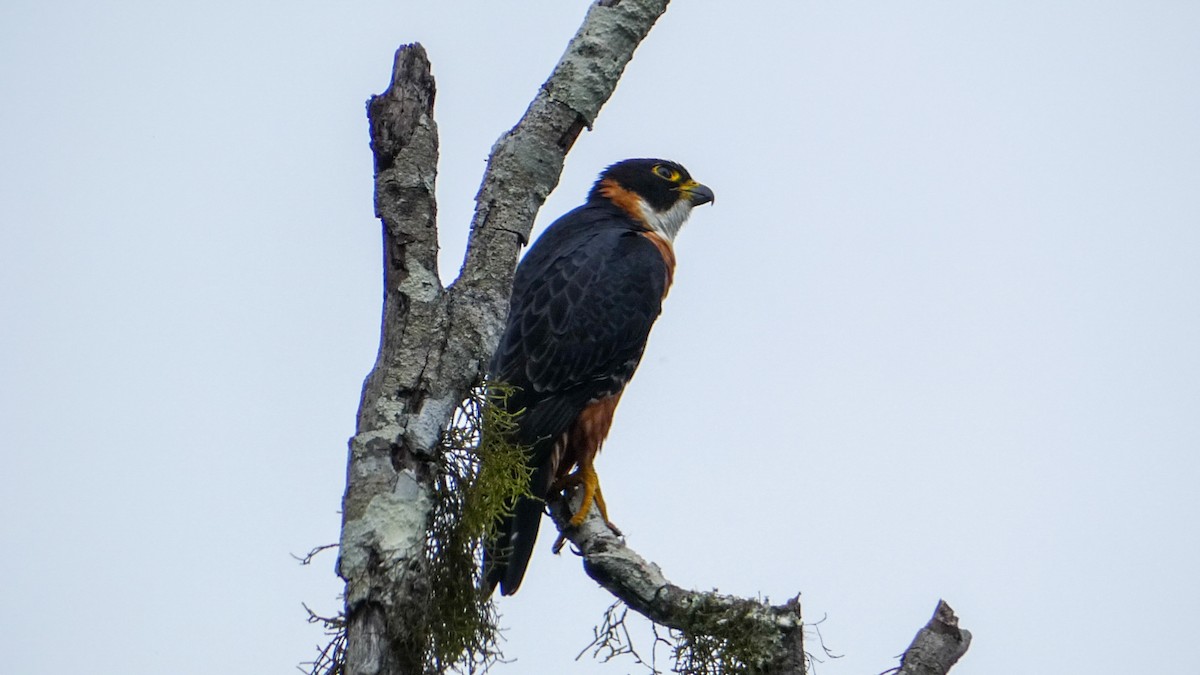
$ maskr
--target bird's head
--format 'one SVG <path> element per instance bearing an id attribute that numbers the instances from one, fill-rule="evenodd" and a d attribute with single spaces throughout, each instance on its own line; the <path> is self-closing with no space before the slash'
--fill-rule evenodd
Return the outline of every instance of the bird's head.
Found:
<path id="1" fill-rule="evenodd" d="M 684 167 L 673 161 L 658 159 L 628 159 L 612 165 L 603 171 L 589 194 L 589 200 L 605 199 L 612 202 L 649 228 L 672 240 L 687 219 L 693 206 L 714 202 L 714 194 L 710 188 L 695 181 Z"/>

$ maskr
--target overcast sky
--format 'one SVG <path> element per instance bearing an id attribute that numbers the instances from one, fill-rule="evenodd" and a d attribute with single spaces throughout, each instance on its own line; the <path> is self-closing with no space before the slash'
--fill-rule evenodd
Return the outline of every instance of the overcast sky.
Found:
<path id="1" fill-rule="evenodd" d="M 679 235 L 676 282 L 598 465 L 613 521 L 679 585 L 784 600 L 798 592 L 837 659 L 818 665 L 819 675 L 881 673 L 945 597 L 976 638 L 955 674 L 1194 672 L 1200 589 L 1200 4 L 1192 1 L 906 2 L 675 2 L 643 44 L 592 131 L 581 136 L 537 227 L 578 204 L 601 167 L 632 155 L 675 158 L 718 195 Z M 439 185 L 443 280 L 455 276 L 479 180 L 492 142 L 516 121 L 579 24 L 587 2 L 3 2 L 0 11 L 0 633 L 6 674 L 290 673 L 322 639 L 300 606 L 336 613 L 340 588 L 329 552 L 304 569 L 288 555 L 337 540 L 346 451 L 362 381 L 377 351 L 382 276 L 363 101 L 386 86 L 395 47 L 421 40 L 433 60 L 442 146 Z M 551 556 L 547 532 L 519 594 L 502 600 L 511 663 L 495 673 L 640 673 L 631 662 L 574 661 L 610 601 L 570 555 Z"/>

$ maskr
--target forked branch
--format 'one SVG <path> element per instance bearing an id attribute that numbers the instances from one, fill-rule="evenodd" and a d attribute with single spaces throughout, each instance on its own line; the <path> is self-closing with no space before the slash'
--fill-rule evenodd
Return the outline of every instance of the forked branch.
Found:
<path id="1" fill-rule="evenodd" d="M 397 50 L 390 87 L 368 104 L 375 173 L 375 209 L 383 224 L 384 270 L 384 306 L 378 358 L 364 385 L 355 434 L 350 443 L 338 571 L 346 582 L 346 672 L 356 675 L 387 675 L 424 672 L 428 655 L 424 603 L 428 590 L 425 538 L 431 518 L 436 452 L 457 405 L 480 378 L 501 330 L 520 241 L 527 239 L 537 210 L 557 182 L 565 154 L 582 128 L 589 126 L 613 90 L 634 50 L 666 8 L 667 0 L 597 0 L 575 38 L 520 122 L 495 145 L 484 177 L 463 272 L 452 288 L 446 290 L 438 276 L 435 186 L 439 142 L 433 115 L 435 87 L 428 58 L 420 45 L 407 45 Z"/>

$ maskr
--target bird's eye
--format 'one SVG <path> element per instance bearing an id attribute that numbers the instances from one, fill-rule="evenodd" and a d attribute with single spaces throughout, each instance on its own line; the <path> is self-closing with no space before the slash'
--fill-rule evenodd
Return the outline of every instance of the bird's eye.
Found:
<path id="1" fill-rule="evenodd" d="M 680 176 L 679 172 L 664 165 L 657 165 L 653 167 L 653 172 L 659 177 L 672 182 L 676 182 L 679 180 Z"/>

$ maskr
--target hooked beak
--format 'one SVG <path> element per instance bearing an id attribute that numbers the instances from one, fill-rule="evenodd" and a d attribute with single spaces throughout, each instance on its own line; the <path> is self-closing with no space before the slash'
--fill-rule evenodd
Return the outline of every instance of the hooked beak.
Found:
<path id="1" fill-rule="evenodd" d="M 693 207 L 714 202 L 715 196 L 712 190 L 704 185 L 694 181 L 690 181 L 678 188 L 687 195 Z"/>

